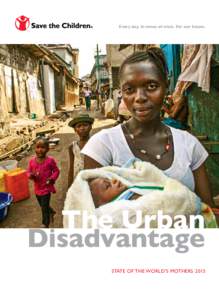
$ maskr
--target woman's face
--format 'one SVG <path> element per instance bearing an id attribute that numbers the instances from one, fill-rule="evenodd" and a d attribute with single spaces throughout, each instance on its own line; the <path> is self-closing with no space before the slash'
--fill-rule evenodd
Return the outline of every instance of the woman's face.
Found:
<path id="1" fill-rule="evenodd" d="M 146 60 L 146 61 L 129 64 L 125 65 L 122 72 L 121 77 L 121 84 L 123 99 L 128 109 L 132 114 L 134 118 L 141 122 L 148 122 L 153 120 L 160 116 L 160 110 L 166 93 L 167 83 L 161 74 L 157 66 L 153 62 Z"/>

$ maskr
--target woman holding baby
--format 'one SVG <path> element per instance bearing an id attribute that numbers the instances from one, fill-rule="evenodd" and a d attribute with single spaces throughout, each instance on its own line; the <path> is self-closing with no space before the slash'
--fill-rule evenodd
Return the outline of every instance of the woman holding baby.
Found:
<path id="1" fill-rule="evenodd" d="M 109 129 L 105 129 L 94 135 L 88 142 L 82 150 L 82 152 L 85 156 L 85 169 L 96 168 L 111 165 L 122 166 L 130 159 L 136 157 L 143 161 L 149 162 L 161 169 L 169 177 L 176 179 L 193 191 L 207 204 L 212 207 L 213 205 L 209 182 L 205 166 L 205 162 L 208 156 L 207 152 L 197 138 L 187 132 L 167 126 L 161 121 L 160 114 L 161 107 L 168 90 L 168 72 L 166 62 L 163 54 L 160 48 L 153 47 L 143 52 L 137 52 L 125 59 L 120 68 L 120 82 L 123 99 L 132 116 L 126 123 L 117 126 Z"/>

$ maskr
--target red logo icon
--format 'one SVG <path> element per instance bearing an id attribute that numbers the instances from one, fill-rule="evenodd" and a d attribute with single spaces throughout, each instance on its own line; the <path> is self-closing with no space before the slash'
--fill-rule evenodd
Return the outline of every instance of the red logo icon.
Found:
<path id="1" fill-rule="evenodd" d="M 21 15 L 23 16 L 21 16 L 17 18 L 16 18 L 15 22 L 15 26 L 18 30 L 23 31 L 27 30 L 27 29 L 30 25 L 30 19 L 25 16 Z"/>

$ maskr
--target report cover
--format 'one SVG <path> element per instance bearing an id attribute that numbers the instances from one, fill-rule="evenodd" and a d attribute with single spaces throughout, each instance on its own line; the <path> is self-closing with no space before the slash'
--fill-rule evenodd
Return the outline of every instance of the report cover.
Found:
<path id="1" fill-rule="evenodd" d="M 111 299 L 145 297 L 176 299 L 218 297 L 214 290 L 217 276 L 217 255 L 219 248 L 218 220 L 219 210 L 219 78 L 218 74 L 219 50 L 217 12 L 214 1 L 208 3 L 195 3 L 187 0 L 182 3 L 176 3 L 172 0 L 152 2 L 142 0 L 113 2 L 87 1 L 74 2 L 67 0 L 57 3 L 38 1 L 33 3 L 23 0 L 16 3 L 7 0 L 1 11 L 0 24 L 0 229 L 1 261 L 0 274 L 3 299 L 37 299 L 43 297 Z"/>

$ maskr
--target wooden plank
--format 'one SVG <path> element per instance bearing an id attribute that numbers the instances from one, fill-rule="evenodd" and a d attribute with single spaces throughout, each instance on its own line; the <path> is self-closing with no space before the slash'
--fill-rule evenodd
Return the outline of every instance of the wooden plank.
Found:
<path id="1" fill-rule="evenodd" d="M 18 81 L 17 72 L 15 69 L 12 69 L 12 71 L 13 77 L 12 75 L 13 81 L 13 89 L 14 93 L 15 107 L 15 112 L 18 112 L 19 113 L 21 109 L 20 96 L 19 85 Z"/>
<path id="2" fill-rule="evenodd" d="M 12 78 L 12 68 L 7 66 L 4 66 L 5 82 L 6 88 L 5 88 L 7 100 L 8 110 L 8 112 L 13 112 L 13 98 L 12 91 L 13 93 Z"/>
<path id="3" fill-rule="evenodd" d="M 55 129 L 47 129 L 45 130 L 41 130 L 36 132 L 36 136 L 44 135 L 50 133 L 54 133 L 55 131 Z"/>

